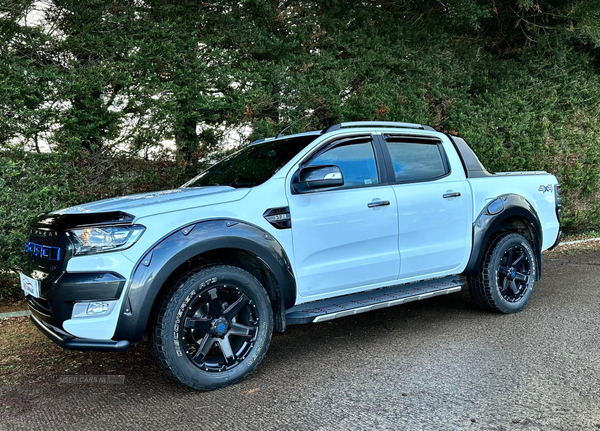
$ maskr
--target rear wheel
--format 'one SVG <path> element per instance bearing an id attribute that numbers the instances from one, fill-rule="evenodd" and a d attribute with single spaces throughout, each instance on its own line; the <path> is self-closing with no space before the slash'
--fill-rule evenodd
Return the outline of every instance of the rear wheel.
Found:
<path id="1" fill-rule="evenodd" d="M 207 390 L 219 388 L 238 382 L 250 374 L 262 360 L 269 346 L 273 325 L 272 311 L 269 298 L 265 290 L 255 277 L 240 268 L 222 265 L 193 271 L 174 284 L 164 299 L 157 314 L 152 336 L 153 351 L 159 363 L 172 377 L 193 388 Z"/>
<path id="2" fill-rule="evenodd" d="M 469 277 L 469 290 L 474 300 L 482 309 L 504 313 L 514 313 L 523 309 L 531 297 L 537 273 L 536 259 L 532 246 L 526 238 L 519 234 L 511 233 L 496 238 L 487 249 L 478 275 Z"/>

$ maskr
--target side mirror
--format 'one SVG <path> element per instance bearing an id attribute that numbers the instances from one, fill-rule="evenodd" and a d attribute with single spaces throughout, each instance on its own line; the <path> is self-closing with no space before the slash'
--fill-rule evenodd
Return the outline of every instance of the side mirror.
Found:
<path id="1" fill-rule="evenodd" d="M 311 190 L 326 188 L 343 186 L 344 184 L 343 174 L 339 166 L 335 165 L 316 165 L 314 166 L 308 166 L 301 168 L 299 172 L 295 174 L 291 185 L 297 193 L 304 193 Z"/>

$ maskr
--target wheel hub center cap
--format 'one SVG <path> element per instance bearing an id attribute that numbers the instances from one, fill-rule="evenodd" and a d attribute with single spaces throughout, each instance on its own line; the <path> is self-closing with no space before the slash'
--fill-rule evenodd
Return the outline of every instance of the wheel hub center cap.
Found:
<path id="1" fill-rule="evenodd" d="M 229 329 L 229 325 L 227 319 L 221 317 L 221 318 L 214 319 L 211 325 L 211 329 L 214 335 L 221 337 L 222 337 L 227 333 Z"/>

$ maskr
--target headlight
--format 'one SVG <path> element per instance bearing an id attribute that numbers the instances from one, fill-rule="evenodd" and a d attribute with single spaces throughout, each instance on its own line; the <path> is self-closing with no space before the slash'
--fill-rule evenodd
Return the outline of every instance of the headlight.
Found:
<path id="1" fill-rule="evenodd" d="M 144 231 L 146 227 L 139 225 L 131 226 L 103 226 L 68 230 L 67 234 L 73 239 L 74 246 L 74 255 L 83 255 L 122 250 L 131 246 L 137 241 Z"/>

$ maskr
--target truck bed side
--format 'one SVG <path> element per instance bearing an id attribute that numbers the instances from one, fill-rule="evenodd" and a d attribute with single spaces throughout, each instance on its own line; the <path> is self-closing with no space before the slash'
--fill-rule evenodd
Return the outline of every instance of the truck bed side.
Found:
<path id="1" fill-rule="evenodd" d="M 560 230 L 560 222 L 557 212 L 555 195 L 557 188 L 558 182 L 555 176 L 543 171 L 525 172 L 501 172 L 492 174 L 487 171 L 468 144 L 460 137 L 448 135 L 461 160 L 471 190 L 473 202 L 473 209 L 472 220 L 476 222 L 481 212 L 485 210 L 488 203 L 503 195 L 516 195 L 525 199 L 536 213 L 543 236 L 539 252 L 549 249 L 556 243 Z"/>
<path id="2" fill-rule="evenodd" d="M 542 251 L 551 247 L 555 242 L 559 232 L 559 222 L 556 214 L 555 201 L 555 186 L 558 182 L 555 176 L 545 173 L 523 173 L 519 175 L 493 175 L 477 178 L 469 178 L 473 199 L 473 220 L 476 220 L 480 213 L 486 206 L 490 202 L 499 196 L 507 194 L 516 194 L 522 196 L 533 206 L 537 213 L 543 233 Z"/>

